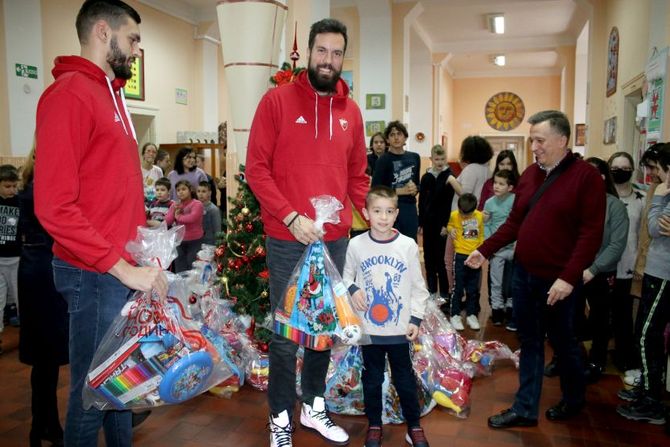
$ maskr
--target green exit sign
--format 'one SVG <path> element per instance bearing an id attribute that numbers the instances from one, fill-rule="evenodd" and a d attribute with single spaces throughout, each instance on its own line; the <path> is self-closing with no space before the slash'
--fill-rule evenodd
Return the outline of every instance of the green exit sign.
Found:
<path id="1" fill-rule="evenodd" d="M 16 76 L 29 78 L 33 79 L 37 79 L 38 77 L 37 71 L 37 67 L 24 64 L 19 64 L 15 64 Z"/>

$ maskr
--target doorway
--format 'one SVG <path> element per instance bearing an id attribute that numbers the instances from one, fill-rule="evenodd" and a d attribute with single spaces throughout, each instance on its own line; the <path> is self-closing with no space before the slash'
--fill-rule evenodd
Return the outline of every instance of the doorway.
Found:
<path id="1" fill-rule="evenodd" d="M 483 136 L 489 143 L 493 149 L 494 155 L 490 163 L 490 168 L 492 171 L 495 167 L 495 163 L 498 153 L 503 150 L 512 150 L 517 161 L 520 173 L 524 170 L 528 164 L 525 143 L 525 136 Z"/>

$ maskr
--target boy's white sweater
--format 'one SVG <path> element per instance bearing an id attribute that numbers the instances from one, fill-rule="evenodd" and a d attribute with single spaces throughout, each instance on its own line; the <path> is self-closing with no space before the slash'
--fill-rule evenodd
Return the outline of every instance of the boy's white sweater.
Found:
<path id="1" fill-rule="evenodd" d="M 354 238 L 349 242 L 343 276 L 344 281 L 351 293 L 359 289 L 363 290 L 366 296 L 368 308 L 363 317 L 364 331 L 370 335 L 373 344 L 386 344 L 407 343 L 405 336 L 410 322 L 419 325 L 424 316 L 426 301 L 429 295 L 421 271 L 418 248 L 414 240 L 397 232 L 393 238 L 385 241 L 374 240 L 369 231 Z"/>

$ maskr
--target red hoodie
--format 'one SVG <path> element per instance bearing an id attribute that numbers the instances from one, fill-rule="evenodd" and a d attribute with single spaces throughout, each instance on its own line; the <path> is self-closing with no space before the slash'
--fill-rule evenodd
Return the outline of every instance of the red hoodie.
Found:
<path id="1" fill-rule="evenodd" d="M 126 242 L 135 238 L 137 226 L 145 223 L 142 180 L 137 144 L 129 114 L 119 90 L 125 82 L 119 79 L 110 82 L 103 70 L 88 60 L 77 56 L 61 56 L 56 59 L 52 73 L 56 80 L 42 95 L 38 104 L 36 122 L 35 211 L 42 225 L 54 239 L 53 253 L 59 258 L 82 269 L 105 273 L 122 257 L 128 261 L 133 262 L 125 247 Z"/>
<path id="2" fill-rule="evenodd" d="M 340 213 L 340 223 L 336 225 L 326 224 L 324 240 L 332 241 L 347 236 L 352 220 L 351 202 L 360 210 L 364 207 L 365 197 L 369 188 L 369 180 L 365 173 L 367 162 L 363 123 L 359 108 L 348 96 L 349 90 L 347 85 L 342 79 L 337 83 L 336 92 L 331 96 L 321 96 L 312 87 L 304 70 L 293 83 L 272 89 L 266 93 L 259 103 L 251 128 L 246 163 L 246 177 L 250 186 L 261 205 L 261 215 L 266 234 L 274 238 L 284 240 L 295 240 L 282 222 L 285 217 L 293 211 L 314 218 L 314 209 L 308 199 L 324 194 L 336 197 L 345 207 Z"/>

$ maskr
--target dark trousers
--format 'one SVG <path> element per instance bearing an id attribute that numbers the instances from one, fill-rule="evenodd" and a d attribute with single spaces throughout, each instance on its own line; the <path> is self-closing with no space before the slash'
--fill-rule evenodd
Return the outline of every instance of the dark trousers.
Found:
<path id="1" fill-rule="evenodd" d="M 200 249 L 202 245 L 202 238 L 194 240 L 186 241 L 182 241 L 181 244 L 177 246 L 178 257 L 175 259 L 174 264 L 175 272 L 177 273 L 191 269 L 193 263 L 197 257 L 197 253 Z"/>
<path id="2" fill-rule="evenodd" d="M 416 205 L 415 203 L 411 203 L 399 201 L 398 205 L 399 213 L 394 225 L 394 226 L 400 233 L 417 241 L 418 223 L 418 215 Z"/>
<path id="3" fill-rule="evenodd" d="M 362 345 L 362 351 L 364 367 L 362 374 L 362 381 L 364 396 L 365 411 L 370 426 L 382 426 L 382 390 L 387 354 L 391 370 L 392 381 L 399 397 L 403 416 L 409 428 L 419 426 L 420 412 L 417 394 L 417 387 L 412 365 L 410 349 L 412 345 L 408 343 L 401 344 L 377 345 Z"/>
<path id="4" fill-rule="evenodd" d="M 632 285 L 632 279 L 624 279 L 616 278 L 612 298 L 612 325 L 615 342 L 615 352 L 614 356 L 615 364 L 624 371 L 632 367 L 639 366 L 639 336 L 635 339 L 633 312 L 634 297 L 630 293 Z"/>
<path id="5" fill-rule="evenodd" d="M 40 363 L 33 366 L 31 372 L 31 389 L 32 395 L 31 400 L 32 422 L 31 432 L 41 435 L 46 433 L 55 434 L 62 434 L 62 428 L 60 424 L 57 402 L 57 389 L 59 373 L 59 365 L 51 363 L 43 364 Z"/>
<path id="6" fill-rule="evenodd" d="M 558 359 L 558 368 L 563 401 L 570 405 L 582 405 L 585 399 L 585 385 L 583 360 L 574 331 L 574 323 L 576 296 L 579 292 L 578 287 L 567 297 L 551 306 L 547 306 L 547 294 L 554 281 L 540 278 L 528 272 L 516 261 L 513 279 L 513 304 L 521 350 L 519 369 L 519 388 L 516 394 L 512 410 L 523 417 L 536 419 L 538 416 L 544 369 L 544 340 L 547 333 Z"/>
<path id="7" fill-rule="evenodd" d="M 455 284 L 451 302 L 451 315 L 455 316 L 460 314 L 462 309 L 461 304 L 461 298 L 465 292 L 466 300 L 466 311 L 468 316 L 473 315 L 478 316 L 479 312 L 479 306 L 481 279 L 481 268 L 473 269 L 463 264 L 467 258 L 467 255 L 456 253 L 454 259 Z"/>
<path id="8" fill-rule="evenodd" d="M 296 400 L 296 353 L 299 346 L 290 340 L 274 333 L 269 346 L 269 368 L 268 399 L 271 412 L 277 414 L 286 409 L 291 416 Z M 271 309 L 273 313 L 280 302 L 290 277 L 305 250 L 306 246 L 296 241 L 284 241 L 268 237 L 266 240 L 267 264 L 270 275 L 269 282 Z M 325 391 L 325 380 L 330 358 L 330 351 L 317 351 L 305 348 L 304 354 L 301 381 L 302 393 L 302 401 L 311 405 L 314 398 L 323 396 Z M 348 242 L 348 238 L 343 238 L 336 241 L 326 243 L 329 253 L 339 272 L 343 270 Z"/>
<path id="9" fill-rule="evenodd" d="M 604 272 L 594 276 L 592 280 L 585 284 L 583 288 L 583 294 L 589 305 L 588 328 L 590 332 L 592 341 L 592 346 L 589 355 L 590 362 L 604 368 L 607 362 L 607 349 L 611 333 L 610 316 L 612 308 L 614 284 L 616 272 Z M 579 312 L 584 312 L 584 307 L 579 308 Z"/>
<path id="10" fill-rule="evenodd" d="M 660 400 L 664 389 L 665 377 L 666 357 L 664 351 L 664 331 L 667 324 L 670 320 L 670 285 L 668 281 L 645 274 L 643 278 L 642 297 L 639 316 L 642 320 L 642 330 L 640 340 L 642 371 L 642 382 L 645 394 L 656 400 Z"/>
<path id="11" fill-rule="evenodd" d="M 449 285 L 444 261 L 445 251 L 445 238 L 440 235 L 441 227 L 427 224 L 423 228 L 423 240 L 424 262 L 426 273 L 427 286 L 430 293 L 437 293 L 439 288 L 440 296 L 446 298 L 449 294 Z"/>

